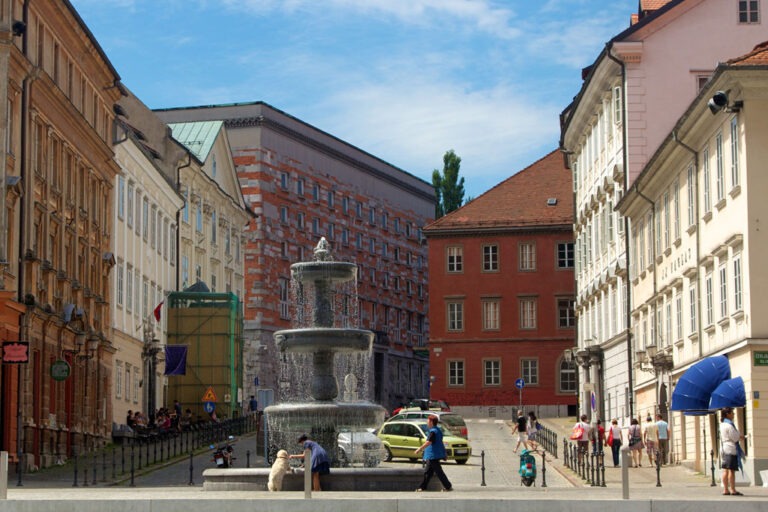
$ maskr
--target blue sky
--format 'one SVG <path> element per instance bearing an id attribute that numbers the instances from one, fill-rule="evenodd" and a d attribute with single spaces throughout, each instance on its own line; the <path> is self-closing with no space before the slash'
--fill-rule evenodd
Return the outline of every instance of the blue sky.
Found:
<path id="1" fill-rule="evenodd" d="M 442 168 L 442 155 L 451 148 L 461 157 L 467 195 L 476 196 L 557 147 L 559 133 L 558 114 L 580 89 L 580 70 L 591 63 L 611 36 L 625 29 L 638 0 L 100 0 L 72 0 L 129 88 L 152 108 L 262 100 L 428 181 L 434 168 Z"/>

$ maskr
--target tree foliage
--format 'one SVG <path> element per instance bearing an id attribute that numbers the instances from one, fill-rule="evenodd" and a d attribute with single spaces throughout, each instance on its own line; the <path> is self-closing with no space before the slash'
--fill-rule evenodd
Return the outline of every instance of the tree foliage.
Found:
<path id="1" fill-rule="evenodd" d="M 464 177 L 459 177 L 461 158 L 451 149 L 446 152 L 443 158 L 444 164 L 442 174 L 438 169 L 433 170 L 432 181 L 435 189 L 436 201 L 435 219 L 439 218 L 459 208 L 463 203 L 465 191 L 464 188 Z"/>

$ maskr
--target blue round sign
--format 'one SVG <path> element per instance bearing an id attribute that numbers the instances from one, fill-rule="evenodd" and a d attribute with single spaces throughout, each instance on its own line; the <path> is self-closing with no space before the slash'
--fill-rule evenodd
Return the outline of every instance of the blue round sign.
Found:
<path id="1" fill-rule="evenodd" d="M 204 407 L 204 411 L 209 414 L 214 412 L 215 408 L 215 402 L 209 401 L 207 401 L 203 403 Z"/>
<path id="2" fill-rule="evenodd" d="M 523 389 L 525 385 L 525 383 L 523 379 L 522 378 L 518 378 L 515 382 L 515 387 L 518 389 Z"/>

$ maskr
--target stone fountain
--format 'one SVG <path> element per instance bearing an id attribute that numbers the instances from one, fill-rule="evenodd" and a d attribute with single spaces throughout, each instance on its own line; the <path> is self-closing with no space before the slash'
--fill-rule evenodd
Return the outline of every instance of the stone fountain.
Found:
<path id="1" fill-rule="evenodd" d="M 337 465 L 337 438 L 340 430 L 354 431 L 377 427 L 384 421 L 385 410 L 379 405 L 355 398 L 358 394 L 355 388 L 359 379 L 350 374 L 344 377 L 345 389 L 343 402 L 336 400 L 339 394 L 334 362 L 337 354 L 370 353 L 374 335 L 371 331 L 348 327 L 336 327 L 333 299 L 338 286 L 356 280 L 357 266 L 353 263 L 333 261 L 327 240 L 322 237 L 314 251 L 314 261 L 291 264 L 291 277 L 298 290 L 296 300 L 299 305 L 305 302 L 309 303 L 309 326 L 279 331 L 273 335 L 281 354 L 311 354 L 311 382 L 307 401 L 283 403 L 264 409 L 268 420 L 271 458 L 280 449 L 294 450 L 298 434 L 305 433 L 324 447 L 333 466 Z"/>
<path id="2" fill-rule="evenodd" d="M 347 322 L 338 322 L 333 304 L 339 286 L 356 280 L 356 264 L 332 261 L 328 243 L 323 237 L 314 251 L 315 261 L 292 264 L 291 274 L 296 292 L 295 308 L 300 318 L 294 317 L 294 324 L 305 326 L 276 332 L 274 337 L 281 354 L 286 387 L 285 392 L 292 400 L 264 409 L 267 420 L 269 464 L 273 462 L 277 451 L 284 448 L 290 453 L 300 453 L 296 440 L 300 434 L 305 433 L 324 447 L 334 468 L 329 475 L 320 476 L 323 490 L 340 491 L 412 491 L 422 480 L 421 466 L 399 467 L 338 467 L 337 438 L 341 430 L 358 431 L 381 426 L 386 411 L 380 406 L 358 398 L 370 377 L 364 367 L 359 379 L 352 373 L 345 374 L 343 400 L 338 400 L 337 359 L 360 353 L 362 360 L 368 360 L 374 335 L 369 331 L 355 328 Z M 221 491 L 230 490 L 267 491 L 269 467 L 253 468 L 206 469 L 203 473 L 205 490 Z M 296 491 L 303 489 L 303 470 L 298 469 L 283 480 L 283 490 Z M 429 490 L 438 490 L 439 479 L 432 479 Z"/>

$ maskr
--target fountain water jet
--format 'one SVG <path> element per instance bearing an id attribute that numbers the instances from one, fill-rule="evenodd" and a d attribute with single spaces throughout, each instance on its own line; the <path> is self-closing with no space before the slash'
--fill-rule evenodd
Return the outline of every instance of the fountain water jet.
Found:
<path id="1" fill-rule="evenodd" d="M 369 354 L 374 336 L 370 331 L 349 327 L 349 320 L 344 321 L 344 327 L 336 327 L 334 304 L 335 287 L 356 280 L 357 265 L 350 263 L 333 261 L 327 240 L 322 237 L 314 251 L 314 261 L 291 264 L 291 277 L 295 284 L 297 311 L 311 294 L 310 315 L 299 314 L 301 323 L 309 318 L 309 326 L 275 332 L 274 338 L 284 360 L 283 369 L 295 377 L 286 381 L 288 387 L 301 387 L 308 375 L 307 368 L 286 368 L 288 361 L 307 361 L 307 357 L 298 357 L 311 354 L 311 382 L 308 395 L 313 401 L 283 403 L 265 408 L 270 436 L 269 449 L 271 459 L 279 449 L 292 450 L 300 433 L 306 433 L 325 448 L 332 466 L 337 465 L 337 438 L 340 430 L 360 430 L 381 425 L 386 411 L 380 406 L 363 400 L 335 401 L 339 393 L 335 369 L 336 355 Z M 359 379 L 352 374 L 353 378 L 345 379 L 345 399 L 361 395 L 355 387 L 360 379 L 366 384 L 370 376 Z"/>

